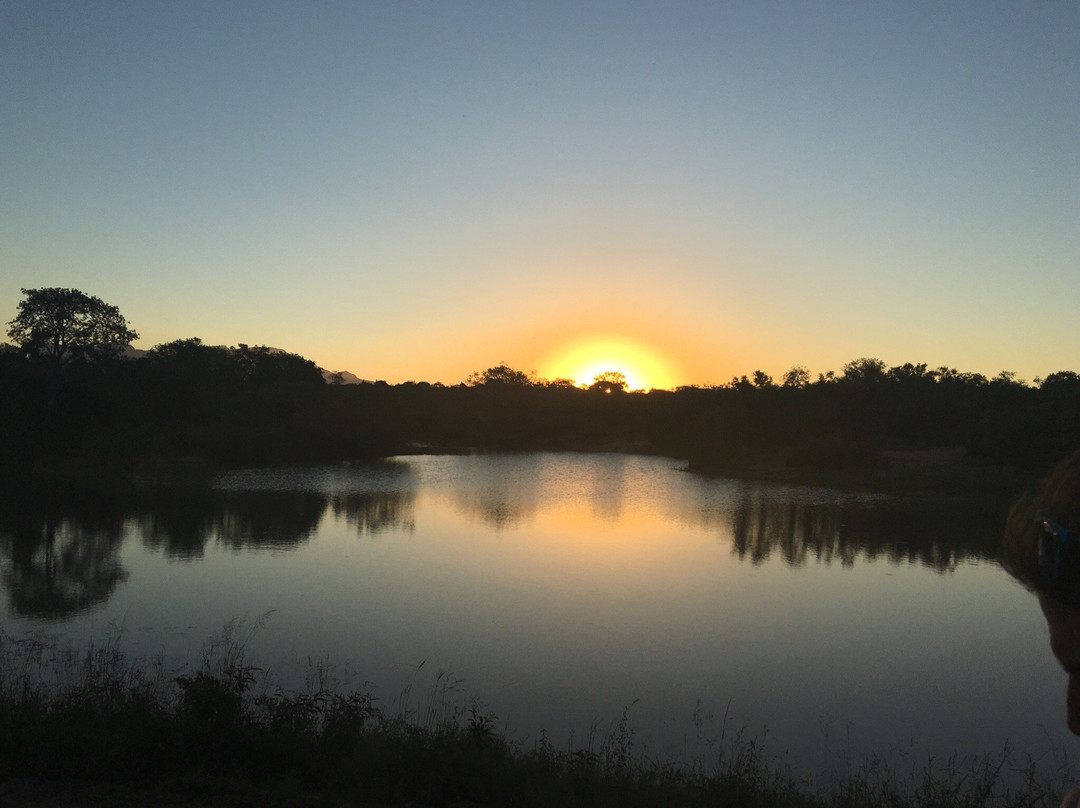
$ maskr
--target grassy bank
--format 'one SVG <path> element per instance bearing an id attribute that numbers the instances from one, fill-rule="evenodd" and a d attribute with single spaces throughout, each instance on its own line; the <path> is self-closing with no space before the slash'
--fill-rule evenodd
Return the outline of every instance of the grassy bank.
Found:
<path id="1" fill-rule="evenodd" d="M 427 698 L 401 700 L 392 711 L 383 710 L 369 692 L 335 690 L 326 667 L 314 667 L 303 692 L 282 692 L 245 655 L 242 627 L 233 622 L 209 642 L 201 662 L 176 675 L 160 660 L 129 660 L 116 643 L 64 650 L 37 637 L 0 637 L 0 805 L 327 806 L 789 806 L 831 808 L 853 806 L 1056 806 L 1065 783 L 1037 778 L 1034 762 L 1004 751 L 997 756 L 929 763 L 918 772 L 898 773 L 880 760 L 852 766 L 844 779 L 823 792 L 780 772 L 754 740 L 734 732 L 717 744 L 712 755 L 676 765 L 638 754 L 626 715 L 604 736 L 585 746 L 555 745 L 545 737 L 526 743 L 511 741 L 496 730 L 496 718 L 475 701 L 456 704 L 437 688 Z"/>

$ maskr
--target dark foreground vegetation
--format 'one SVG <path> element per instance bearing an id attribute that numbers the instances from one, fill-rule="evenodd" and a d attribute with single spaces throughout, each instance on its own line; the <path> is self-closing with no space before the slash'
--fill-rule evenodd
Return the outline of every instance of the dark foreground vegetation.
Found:
<path id="1" fill-rule="evenodd" d="M 428 697 L 401 701 L 393 714 L 384 711 L 369 692 L 336 692 L 327 666 L 313 668 L 306 691 L 289 693 L 274 689 L 259 669 L 247 662 L 236 622 L 209 643 L 202 661 L 192 669 L 169 674 L 163 661 L 130 662 L 115 643 L 66 652 L 36 637 L 0 637 L 0 800 L 4 805 L 157 806 L 795 806 L 817 808 L 893 806 L 1055 806 L 1064 787 L 1065 766 L 1050 772 L 1007 751 L 984 757 L 925 762 L 909 769 L 877 761 L 849 765 L 845 778 L 824 788 L 784 773 L 757 742 L 736 731 L 710 745 L 709 755 L 675 763 L 652 760 L 634 747 L 634 732 L 625 714 L 604 737 L 587 746 L 556 745 L 545 737 L 526 742 L 510 740 L 496 729 L 497 718 L 475 701 L 457 703 L 438 685 Z"/>
<path id="2" fill-rule="evenodd" d="M 906 486 L 939 489 L 962 481 L 1016 488 L 1016 470 L 1043 469 L 1080 445 L 1080 374 L 1062 370 L 1030 384 L 1004 372 L 993 378 L 952 368 L 910 363 L 892 367 L 865 357 L 813 378 L 804 367 L 791 368 L 779 382 L 759 371 L 716 387 L 690 387 L 669 391 L 627 391 L 619 372 L 604 373 L 586 390 L 566 380 L 544 380 L 500 364 L 451 386 L 421 382 L 344 384 L 301 356 L 265 347 L 214 347 L 192 338 L 159 345 L 137 358 L 123 358 L 123 345 L 137 336 L 114 308 L 72 289 L 29 290 L 8 332 L 15 344 L 0 346 L 0 462 L 52 459 L 65 466 L 85 462 L 196 459 L 216 464 L 296 463 L 350 460 L 413 452 L 569 450 L 644 452 L 685 459 L 695 472 L 875 486 Z"/>

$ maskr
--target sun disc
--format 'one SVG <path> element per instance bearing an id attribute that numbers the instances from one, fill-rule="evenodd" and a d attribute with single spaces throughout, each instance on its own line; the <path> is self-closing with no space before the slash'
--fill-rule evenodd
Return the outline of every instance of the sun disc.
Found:
<path id="1" fill-rule="evenodd" d="M 673 363 L 659 352 L 631 339 L 613 335 L 598 335 L 579 339 L 564 345 L 552 353 L 542 365 L 544 375 L 550 378 L 569 378 L 580 386 L 590 386 L 597 375 L 611 371 L 620 372 L 625 376 L 628 390 L 664 389 L 674 387 L 676 383 Z"/>

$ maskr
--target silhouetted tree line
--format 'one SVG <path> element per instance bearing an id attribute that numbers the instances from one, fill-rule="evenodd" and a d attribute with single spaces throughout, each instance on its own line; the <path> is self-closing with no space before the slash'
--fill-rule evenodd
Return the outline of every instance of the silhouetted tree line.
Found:
<path id="1" fill-rule="evenodd" d="M 158 345 L 138 359 L 124 359 L 117 345 L 134 334 L 116 309 L 74 290 L 29 290 L 8 335 L 19 344 L 0 347 L 0 450 L 6 459 L 198 458 L 224 464 L 319 461 L 367 458 L 417 451 L 524 450 L 606 450 L 656 453 L 687 459 L 694 470 L 741 475 L 781 469 L 793 475 L 874 470 L 906 453 L 949 450 L 951 457 L 982 465 L 1044 466 L 1080 446 L 1080 375 L 1065 370 L 1029 385 L 1006 372 L 994 377 L 917 363 L 888 367 L 878 359 L 858 359 L 814 379 L 804 367 L 791 368 L 778 383 L 760 370 L 717 387 L 686 387 L 671 391 L 629 392 L 619 372 L 602 373 L 587 390 L 564 379 L 548 381 L 500 363 L 453 386 L 420 382 L 329 384 L 316 364 L 295 354 L 259 346 L 211 347 L 194 338 Z"/>
<path id="2" fill-rule="evenodd" d="M 70 363 L 62 369 L 7 348 L 0 355 L 0 444 L 6 457 L 113 459 L 136 457 L 198 457 L 226 463 L 315 460 L 332 456 L 372 456 L 384 452 L 390 445 L 364 442 L 378 439 L 377 431 L 346 428 L 360 413 L 343 409 L 347 404 L 329 390 L 315 364 L 299 356 L 262 347 L 211 347 L 193 338 L 160 345 L 139 359 L 112 358 Z"/>
<path id="3" fill-rule="evenodd" d="M 765 461 L 795 469 L 852 470 L 879 468 L 888 458 L 921 451 L 926 462 L 933 462 L 932 450 L 954 449 L 953 455 L 978 464 L 1039 467 L 1080 446 L 1080 375 L 1065 370 L 1029 385 L 1007 372 L 991 378 L 946 367 L 931 369 L 924 364 L 906 364 L 889 368 L 878 359 L 862 358 L 846 364 L 840 374 L 821 374 L 813 383 L 803 368 L 790 370 L 780 386 L 759 371 L 752 381 L 743 377 L 720 389 L 698 392 L 712 401 L 707 423 L 698 433 L 709 437 L 690 453 L 692 464 L 702 469 L 732 467 Z"/>

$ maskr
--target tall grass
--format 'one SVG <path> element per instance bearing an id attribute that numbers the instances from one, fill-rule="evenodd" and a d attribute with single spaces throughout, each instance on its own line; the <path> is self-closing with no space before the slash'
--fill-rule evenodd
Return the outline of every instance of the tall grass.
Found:
<path id="1" fill-rule="evenodd" d="M 258 625 L 232 620 L 210 639 L 196 665 L 170 674 L 163 659 L 128 659 L 118 639 L 70 649 L 37 634 L 16 638 L 0 634 L 0 800 L 9 786 L 30 781 L 54 789 L 101 784 L 199 800 L 225 792 L 245 796 L 228 804 L 313 805 L 732 806 L 791 806 L 797 808 L 897 808 L 1057 806 L 1070 770 L 1064 758 L 1049 779 L 1036 762 L 1005 747 L 996 755 L 898 764 L 877 758 L 850 767 L 825 789 L 791 776 L 767 755 L 763 742 L 723 722 L 720 735 L 695 759 L 677 762 L 654 760 L 636 749 L 631 703 L 606 733 L 590 732 L 584 743 L 553 744 L 544 733 L 529 742 L 511 740 L 497 729 L 497 717 L 478 701 L 462 696 L 459 679 L 438 672 L 430 689 L 418 694 L 408 688 L 385 710 L 369 690 L 341 690 L 326 662 L 312 664 L 303 691 L 287 692 L 274 686 L 271 675 L 248 660 L 245 647 Z"/>

